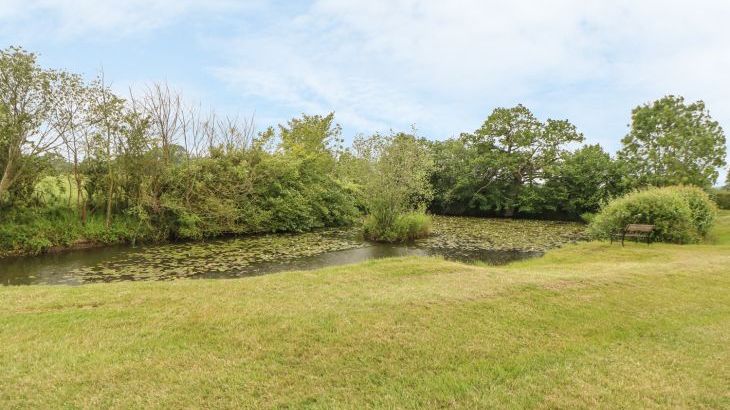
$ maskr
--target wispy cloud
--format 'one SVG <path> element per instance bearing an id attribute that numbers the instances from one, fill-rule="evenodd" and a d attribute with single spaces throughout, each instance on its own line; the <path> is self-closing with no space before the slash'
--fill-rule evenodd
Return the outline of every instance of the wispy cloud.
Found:
<path id="1" fill-rule="evenodd" d="M 281 21 L 260 32 L 243 31 L 241 39 L 218 39 L 229 44 L 229 63 L 214 71 L 220 78 L 240 87 L 243 91 L 284 104 L 330 108 L 340 110 L 357 109 L 362 119 L 380 123 L 401 125 L 404 121 L 426 123 L 436 120 L 441 124 L 428 124 L 438 131 L 455 133 L 466 125 L 458 122 L 471 115 L 485 115 L 490 106 L 557 95 L 577 101 L 571 112 L 580 112 L 584 94 L 596 91 L 595 85 L 607 85 L 597 91 L 618 93 L 636 104 L 670 91 L 714 98 L 730 81 L 720 73 L 729 69 L 730 48 L 722 39 L 730 37 L 730 30 L 723 19 L 730 14 L 730 2 L 697 1 L 689 11 L 685 2 L 660 1 L 628 2 L 573 1 L 534 2 L 528 6 L 523 2 L 443 1 L 346 1 L 318 0 L 302 13 Z M 729 107 L 720 98 L 712 104 L 718 113 L 730 119 Z M 591 95 L 595 98 L 611 100 L 612 96 Z M 540 102 L 548 112 L 550 100 Z M 631 106 L 625 106 L 622 114 L 627 117 Z M 560 90 L 569 90 L 572 95 L 561 95 Z"/>
<path id="2" fill-rule="evenodd" d="M 19 32 L 28 35 L 46 36 L 49 41 L 60 39 L 73 39 L 82 36 L 92 36 L 100 34 L 110 34 L 121 36 L 144 33 L 169 25 L 184 17 L 201 13 L 236 12 L 260 6 L 264 3 L 258 1 L 238 2 L 231 0 L 208 0 L 203 2 L 192 0 L 135 0 L 113 1 L 83 0 L 0 0 L 0 20 L 5 30 Z M 32 33 L 27 32 L 30 25 Z"/>

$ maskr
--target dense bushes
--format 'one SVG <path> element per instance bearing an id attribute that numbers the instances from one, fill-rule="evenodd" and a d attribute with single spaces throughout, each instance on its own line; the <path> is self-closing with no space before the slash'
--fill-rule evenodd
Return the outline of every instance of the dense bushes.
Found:
<path id="1" fill-rule="evenodd" d="M 717 206 L 706 192 L 695 186 L 676 186 L 664 188 L 675 193 L 684 199 L 687 203 L 691 212 L 693 224 L 700 236 L 705 236 L 710 230 L 717 216 Z"/>
<path id="2" fill-rule="evenodd" d="M 667 242 L 682 243 L 691 243 L 698 242 L 709 230 L 716 216 L 716 207 L 707 194 L 697 187 L 674 186 L 673 187 L 655 188 L 632 192 L 607 204 L 593 220 L 590 226 L 591 233 L 598 238 L 608 238 L 611 233 L 619 232 L 628 224 L 634 223 L 655 225 L 654 240 Z"/>
<path id="3" fill-rule="evenodd" d="M 95 216 L 89 219 L 86 224 L 82 224 L 75 213 L 71 209 L 60 207 L 40 209 L 23 208 L 0 213 L 0 256 L 16 254 L 36 254 L 45 252 L 54 247 L 66 247 L 78 245 L 93 244 L 133 243 L 138 240 L 146 240 L 151 238 L 152 232 L 140 228 L 139 224 L 135 219 L 127 217 L 118 217 L 108 229 L 102 216 Z"/>
<path id="4" fill-rule="evenodd" d="M 716 190 L 713 194 L 715 200 L 717 204 L 720 209 L 730 209 L 730 190 L 726 189 L 721 190 Z"/>
<path id="5" fill-rule="evenodd" d="M 430 216 L 422 212 L 417 211 L 395 216 L 394 222 L 388 225 L 380 224 L 373 215 L 368 215 L 365 219 L 363 226 L 363 233 L 367 239 L 388 242 L 408 241 L 428 236 L 431 232 L 432 220 Z"/>

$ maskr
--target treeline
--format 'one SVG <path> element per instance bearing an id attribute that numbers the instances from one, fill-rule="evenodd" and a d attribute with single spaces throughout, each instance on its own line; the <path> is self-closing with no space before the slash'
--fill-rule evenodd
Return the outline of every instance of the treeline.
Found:
<path id="1" fill-rule="evenodd" d="M 568 120 L 539 120 L 524 106 L 496 109 L 478 130 L 439 142 L 416 137 L 414 132 L 357 137 L 347 148 L 333 114 L 297 117 L 286 124 L 256 132 L 252 119 L 223 117 L 186 102 L 178 93 L 163 84 L 153 84 L 141 92 L 124 98 L 114 93 L 101 74 L 89 82 L 77 74 L 40 67 L 34 54 L 13 46 L 0 53 L 0 252 L 34 252 L 84 239 L 103 242 L 205 238 L 229 234 L 300 231 L 351 224 L 366 214 L 365 231 L 376 240 L 415 237 L 428 228 L 420 215 L 425 211 L 453 214 L 575 218 L 596 210 L 608 199 L 638 187 L 690 184 L 708 188 L 715 183 L 725 159 L 725 139 L 722 129 L 709 116 L 702 102 L 688 104 L 680 97 L 670 96 L 634 109 L 631 130 L 615 158 L 596 145 L 582 145 L 584 138 Z"/>
<path id="2" fill-rule="evenodd" d="M 447 141 L 431 143 L 437 167 L 432 179 L 436 195 L 430 209 L 438 213 L 481 215 L 577 217 L 584 213 L 596 212 L 604 202 L 634 189 L 648 186 L 693 185 L 709 189 L 717 182 L 719 168 L 725 165 L 726 152 L 724 131 L 710 116 L 702 101 L 687 104 L 682 97 L 668 96 L 657 101 L 637 107 L 632 112 L 630 132 L 622 140 L 622 147 L 616 157 L 611 157 L 599 144 L 576 147 L 584 138 L 568 120 L 540 122 L 525 106 L 495 109 L 478 130 Z"/>

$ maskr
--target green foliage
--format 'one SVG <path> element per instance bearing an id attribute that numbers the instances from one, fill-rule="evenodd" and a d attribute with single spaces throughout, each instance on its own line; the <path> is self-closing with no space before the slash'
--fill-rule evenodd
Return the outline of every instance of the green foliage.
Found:
<path id="1" fill-rule="evenodd" d="M 413 240 L 426 237 L 431 233 L 432 225 L 432 220 L 430 216 L 422 212 L 415 211 L 397 215 L 394 222 L 390 225 L 385 226 L 377 220 L 374 215 L 368 215 L 365 219 L 363 225 L 363 233 L 367 239 L 386 242 L 400 242 Z"/>
<path id="2" fill-rule="evenodd" d="M 674 192 L 685 200 L 690 208 L 693 224 L 700 236 L 704 237 L 708 234 L 714 223 L 717 217 L 718 211 L 717 205 L 705 191 L 695 186 L 672 186 L 664 189 Z"/>
<path id="3" fill-rule="evenodd" d="M 724 132 L 718 123 L 711 118 L 702 100 L 687 105 L 683 97 L 670 95 L 648 104 L 637 107 L 632 111 L 631 131 L 622 141 L 623 146 L 619 154 L 620 158 L 626 161 L 628 169 L 639 185 L 665 186 L 680 184 L 688 184 L 708 188 L 716 182 L 718 175 L 717 168 L 724 166 L 726 152 Z"/>
<path id="4" fill-rule="evenodd" d="M 472 174 L 476 176 L 476 181 L 473 199 L 480 210 L 502 212 L 507 216 L 511 216 L 521 209 L 531 210 L 531 201 L 521 200 L 530 197 L 530 192 L 523 196 L 525 189 L 534 186 L 538 180 L 544 177 L 547 168 L 558 162 L 562 154 L 566 152 L 566 144 L 583 141 L 583 135 L 576 130 L 575 126 L 566 120 L 555 120 L 549 119 L 544 123 L 540 121 L 525 106 L 519 105 L 512 108 L 496 108 L 481 127 L 472 134 L 467 134 L 462 136 L 466 144 L 475 148 L 476 152 L 472 166 Z"/>
<path id="5" fill-rule="evenodd" d="M 730 209 L 730 190 L 726 189 L 720 189 L 713 192 L 714 199 L 720 209 L 726 210 Z"/>
<path id="6" fill-rule="evenodd" d="M 130 242 L 137 238 L 143 241 L 152 237 L 149 231 L 139 232 L 135 231 L 135 220 L 128 218 L 118 218 L 112 226 L 107 228 L 102 217 L 97 217 L 89 219 L 86 224 L 82 224 L 74 212 L 65 207 L 51 207 L 47 208 L 16 208 L 3 212 L 0 216 L 0 256 L 11 254 L 36 254 L 44 252 L 54 247 L 67 247 L 74 246 L 80 243 L 107 244 Z"/>
<path id="7" fill-rule="evenodd" d="M 160 224 L 166 226 L 172 238 L 198 238 L 222 235 L 267 232 L 300 232 L 323 227 L 351 224 L 358 214 L 350 187 L 339 180 L 336 174 L 336 159 L 332 146 L 340 141 L 339 126 L 333 125 L 333 116 L 307 116 L 290 121 L 287 126 L 281 126 L 279 136 L 271 129 L 266 131 L 248 148 L 218 148 L 213 150 L 210 157 L 198 158 L 173 167 L 164 182 L 164 193 L 159 201 L 161 209 L 156 215 Z M 263 149 L 264 140 L 281 140 L 281 144 L 272 153 Z M 154 212 L 154 203 L 147 205 Z"/>
<path id="8" fill-rule="evenodd" d="M 64 120 L 59 114 L 59 98 L 62 94 L 61 90 L 62 78 L 68 74 L 43 68 L 38 65 L 36 55 L 18 47 L 10 47 L 0 51 L 0 201 L 9 201 L 19 194 L 29 194 L 36 181 L 42 174 L 38 165 L 39 158 L 50 152 L 53 148 L 60 129 L 65 126 Z M 24 187 L 13 189 L 19 182 Z"/>
<path id="9" fill-rule="evenodd" d="M 371 239 L 388 241 L 405 240 L 427 233 L 428 229 L 419 229 L 419 224 L 425 226 L 424 221 L 410 214 L 413 210 L 423 210 L 433 197 L 432 190 L 429 180 L 433 169 L 433 161 L 427 144 L 411 135 L 401 133 L 388 136 L 377 135 L 358 141 L 361 157 L 370 165 L 364 188 L 368 217 L 365 224 L 366 235 Z"/>
<path id="10" fill-rule="evenodd" d="M 510 108 L 496 108 L 480 128 L 471 134 L 463 134 L 460 138 L 431 143 L 437 165 L 432 181 L 436 196 L 431 207 L 432 211 L 453 214 L 484 214 L 512 216 L 517 213 L 528 214 L 563 213 L 576 217 L 582 212 L 595 210 L 599 201 L 611 195 L 616 189 L 616 172 L 612 159 L 597 146 L 587 147 L 573 155 L 567 150 L 568 144 L 582 141 L 583 137 L 569 121 L 549 119 L 542 123 L 523 105 Z"/>
<path id="11" fill-rule="evenodd" d="M 587 145 L 573 152 L 565 153 L 559 161 L 545 171 L 545 182 L 536 188 L 537 198 L 533 200 L 531 210 L 536 213 L 554 212 L 563 215 L 573 216 L 597 212 L 602 204 L 628 191 L 628 184 L 623 178 L 621 163 L 614 161 L 600 146 L 596 145 Z"/>
<path id="12" fill-rule="evenodd" d="M 474 213 L 479 207 L 476 202 L 477 180 L 474 173 L 474 167 L 476 163 L 478 152 L 473 146 L 465 144 L 465 140 L 461 139 L 448 139 L 444 141 L 433 141 L 430 145 L 435 164 L 434 171 L 431 178 L 431 182 L 434 192 L 434 198 L 429 208 L 436 213 L 452 215 L 466 215 Z"/>
<path id="13" fill-rule="evenodd" d="M 691 243 L 698 242 L 709 230 L 715 218 L 716 208 L 707 194 L 696 188 L 680 186 L 654 188 L 632 192 L 607 204 L 593 220 L 589 229 L 594 236 L 600 238 L 608 238 L 610 234 L 619 232 L 628 224 L 650 224 L 655 225 L 654 239 L 658 241 L 681 243 Z"/>
<path id="14" fill-rule="evenodd" d="M 580 215 L 580 219 L 584 222 L 588 224 L 589 224 L 595 219 L 596 215 L 596 213 L 589 212 L 585 212 Z"/>

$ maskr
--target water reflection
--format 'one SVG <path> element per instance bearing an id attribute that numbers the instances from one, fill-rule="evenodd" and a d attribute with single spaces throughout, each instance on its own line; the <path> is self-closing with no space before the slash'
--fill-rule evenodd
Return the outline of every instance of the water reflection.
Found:
<path id="1" fill-rule="evenodd" d="M 279 261 L 253 263 L 224 271 L 207 271 L 203 268 L 199 271 L 186 277 L 197 278 L 230 278 L 252 276 L 291 270 L 308 270 L 367 261 L 371 259 L 406 256 L 439 256 L 452 260 L 470 263 L 477 262 L 499 265 L 513 261 L 541 255 L 541 252 L 508 250 L 485 250 L 464 252 L 454 249 L 431 249 L 414 246 L 403 246 L 387 244 L 372 244 L 360 247 Z M 90 278 L 76 273 L 84 269 L 101 265 L 108 261 L 134 259 L 135 255 L 144 252 L 145 247 L 136 249 L 119 246 L 110 248 L 88 249 L 31 257 L 6 258 L 1 261 L 0 270 L 0 281 L 4 285 L 56 284 L 77 285 L 86 283 L 149 279 L 119 272 L 113 275 Z M 170 276 L 158 279 L 170 279 Z"/>

